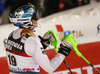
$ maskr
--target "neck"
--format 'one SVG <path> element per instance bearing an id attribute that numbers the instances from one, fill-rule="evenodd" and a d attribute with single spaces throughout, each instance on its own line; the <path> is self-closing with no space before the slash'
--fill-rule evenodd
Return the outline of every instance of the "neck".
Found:
<path id="1" fill-rule="evenodd" d="M 27 27 L 27 30 L 34 31 L 32 29 L 28 29 Z M 22 28 L 18 27 L 21 29 L 24 29 Z"/>

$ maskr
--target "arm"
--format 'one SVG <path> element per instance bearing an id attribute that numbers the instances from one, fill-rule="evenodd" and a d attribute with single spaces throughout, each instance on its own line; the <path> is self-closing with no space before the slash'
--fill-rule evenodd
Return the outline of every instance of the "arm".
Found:
<path id="1" fill-rule="evenodd" d="M 55 47 L 56 43 L 57 45 L 57 40 L 56 33 L 53 31 L 48 31 L 50 32 L 46 32 L 50 34 L 45 34 L 43 37 L 43 39 L 40 35 L 39 37 L 41 40 L 41 42 L 44 48 L 47 47 L 50 43 L 49 40 L 51 41 L 51 46 L 53 43 L 54 47 Z M 59 55 L 68 56 L 72 48 L 73 48 L 72 45 L 66 42 L 66 38 L 63 38 L 61 42 L 59 51 L 57 50 L 58 51 L 54 50 L 59 53 L 57 54 Z M 58 64 L 58 66 L 59 66 L 59 65 Z M 54 45 L 54 44 L 55 44 L 55 45 Z M 45 47 L 44 47 L 44 46 L 45 46 Z"/>
<path id="2" fill-rule="evenodd" d="M 46 72 L 51 73 L 57 68 L 59 68 L 57 67 L 61 64 L 65 57 L 63 55 L 59 54 L 56 55 L 53 59 L 49 60 L 47 56 L 48 55 L 43 54 L 41 51 L 40 46 L 41 48 L 40 42 L 37 46 L 36 44 L 36 48 L 35 59 L 37 62 Z"/>
<path id="3" fill-rule="evenodd" d="M 46 72 L 51 73 L 60 65 L 65 57 L 63 55 L 59 54 L 58 54 L 51 60 L 49 60 L 48 56 L 46 54 L 42 53 L 44 50 L 43 46 L 41 45 L 40 41 L 33 37 L 31 37 L 26 41 L 25 46 L 25 50 L 28 55 L 33 56 L 33 58 L 38 64 L 39 66 L 40 64 L 41 68 L 43 68 Z M 41 48 L 42 48 L 42 49 L 41 50 Z"/>
<path id="4" fill-rule="evenodd" d="M 29 39 L 26 44 L 27 45 L 26 49 L 27 47 L 27 54 L 31 54 L 29 55 L 34 57 L 33 58 L 41 67 L 42 68 L 46 71 L 46 72 L 51 73 L 56 69 L 57 69 L 60 64 L 61 64 L 65 57 L 66 56 L 68 56 L 71 50 L 69 47 L 69 49 L 65 46 L 67 45 L 63 45 L 67 43 L 65 42 L 67 41 L 63 40 L 60 46 L 60 48 L 57 55 L 52 59 L 50 61 L 46 54 L 45 54 L 41 52 L 45 50 L 44 49 L 40 42 L 40 41 L 33 37 Z M 48 41 L 47 42 L 48 44 Z"/>

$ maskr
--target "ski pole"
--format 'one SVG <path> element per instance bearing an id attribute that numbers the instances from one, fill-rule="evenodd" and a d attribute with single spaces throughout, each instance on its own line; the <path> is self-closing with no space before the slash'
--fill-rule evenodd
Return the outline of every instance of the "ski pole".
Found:
<path id="1" fill-rule="evenodd" d="M 78 56 L 83 58 L 94 70 L 100 74 L 100 73 L 88 60 L 79 52 L 77 48 L 77 44 L 78 44 L 75 38 L 70 34 L 69 34 L 65 36 L 66 40 L 66 42 L 71 43 L 73 45 L 73 49 Z"/>
<path id="2" fill-rule="evenodd" d="M 51 44 L 52 45 L 54 46 L 54 49 L 57 54 L 58 52 L 58 48 L 57 47 L 58 41 L 58 37 L 55 31 L 51 30 L 50 30 L 45 34 L 48 35 L 50 33 L 52 33 L 54 38 L 55 38 L 55 41 L 54 42 L 50 41 L 50 38 L 49 41 Z M 73 74 L 71 70 L 65 60 L 63 60 L 63 61 L 69 70 L 71 74 Z"/>

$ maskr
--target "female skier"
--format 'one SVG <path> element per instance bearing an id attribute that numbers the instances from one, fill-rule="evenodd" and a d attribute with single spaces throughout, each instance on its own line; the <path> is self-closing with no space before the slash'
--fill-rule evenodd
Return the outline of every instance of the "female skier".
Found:
<path id="1" fill-rule="evenodd" d="M 35 35 L 33 31 L 38 25 L 37 21 L 38 21 L 39 17 L 38 19 L 38 12 L 35 6 L 29 3 L 23 3 L 18 5 L 12 9 L 9 17 L 11 22 L 16 26 L 19 27 L 18 29 L 13 31 L 14 32 L 11 32 L 7 40 L 6 49 L 7 58 L 9 67 L 10 74 L 40 74 L 40 71 L 39 66 L 45 70 L 46 72 L 51 73 L 56 69 L 58 68 L 58 67 L 62 62 L 66 56 L 68 56 L 72 48 L 72 44 L 71 46 L 67 46 L 70 45 L 64 40 L 66 39 L 62 40 L 62 41 L 60 45 L 60 48 L 57 55 L 53 58 L 50 61 L 44 51 L 44 49 L 46 49 L 49 45 L 50 44 L 49 39 L 51 39 L 51 41 L 54 41 L 54 37 L 53 37 L 52 33 L 47 35 L 42 36 L 44 37 L 39 36 L 41 40 L 42 41 L 39 41 L 37 36 Z"/>

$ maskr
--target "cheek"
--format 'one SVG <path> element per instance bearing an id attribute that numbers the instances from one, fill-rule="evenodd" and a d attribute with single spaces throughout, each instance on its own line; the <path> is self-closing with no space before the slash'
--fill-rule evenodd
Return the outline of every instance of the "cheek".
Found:
<path id="1" fill-rule="evenodd" d="M 33 24 L 34 28 L 35 27 L 39 26 L 37 24 Z"/>
<path id="2" fill-rule="evenodd" d="M 31 23 L 36 24 L 37 24 L 37 21 L 34 21 Z"/>
<path id="3" fill-rule="evenodd" d="M 34 27 L 37 27 L 38 26 L 37 21 L 34 21 L 32 22 Z"/>

